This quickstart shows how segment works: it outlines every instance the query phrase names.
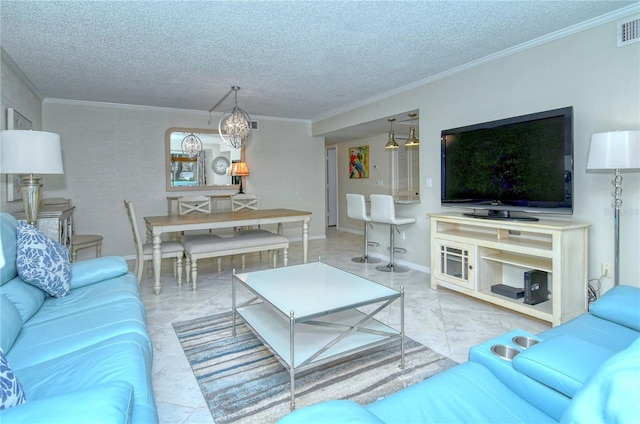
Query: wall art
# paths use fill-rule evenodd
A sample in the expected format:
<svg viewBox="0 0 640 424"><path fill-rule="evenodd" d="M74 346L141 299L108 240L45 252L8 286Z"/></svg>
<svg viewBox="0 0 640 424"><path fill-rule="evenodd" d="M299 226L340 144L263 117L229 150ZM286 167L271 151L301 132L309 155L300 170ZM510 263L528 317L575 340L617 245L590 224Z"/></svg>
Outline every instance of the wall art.
<svg viewBox="0 0 640 424"><path fill-rule="evenodd" d="M369 178L369 145L349 148L349 178L354 179Z"/></svg>

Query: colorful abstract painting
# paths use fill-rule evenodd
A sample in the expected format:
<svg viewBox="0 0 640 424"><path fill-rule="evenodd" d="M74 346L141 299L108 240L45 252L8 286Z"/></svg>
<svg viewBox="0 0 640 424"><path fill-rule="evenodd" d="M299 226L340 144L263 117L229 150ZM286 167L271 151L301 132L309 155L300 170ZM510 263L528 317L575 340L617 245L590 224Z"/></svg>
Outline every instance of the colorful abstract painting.
<svg viewBox="0 0 640 424"><path fill-rule="evenodd" d="M351 179L369 178L369 145L349 148L349 175Z"/></svg>

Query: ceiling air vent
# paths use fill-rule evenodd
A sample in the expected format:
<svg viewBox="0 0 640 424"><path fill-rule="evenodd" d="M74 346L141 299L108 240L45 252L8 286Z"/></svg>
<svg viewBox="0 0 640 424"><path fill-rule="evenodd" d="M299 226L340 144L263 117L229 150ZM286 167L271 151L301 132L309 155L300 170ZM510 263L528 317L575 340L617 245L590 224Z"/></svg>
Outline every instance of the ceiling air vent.
<svg viewBox="0 0 640 424"><path fill-rule="evenodd" d="M633 43L640 41L640 17L636 17L629 20L625 21L618 22L617 39L617 43L618 47L624 46Z"/></svg>
<svg viewBox="0 0 640 424"><path fill-rule="evenodd" d="M258 121L250 121L250 124L251 130L256 131L260 130L259 129L259 125Z"/></svg>

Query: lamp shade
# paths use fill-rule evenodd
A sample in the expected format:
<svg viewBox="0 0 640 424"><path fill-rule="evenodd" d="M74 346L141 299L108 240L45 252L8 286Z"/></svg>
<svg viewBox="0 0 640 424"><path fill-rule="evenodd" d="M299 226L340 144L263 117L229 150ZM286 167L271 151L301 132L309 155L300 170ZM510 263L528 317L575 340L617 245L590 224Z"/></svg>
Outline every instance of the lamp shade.
<svg viewBox="0 0 640 424"><path fill-rule="evenodd" d="M5 130L0 132L0 173L7 174L63 174L63 165L60 138L58 134L49 132L22 130Z"/></svg>
<svg viewBox="0 0 640 424"><path fill-rule="evenodd" d="M610 169L640 169L640 131L617 131L613 132L596 133L592 135L587 164L587 170Z"/></svg>
<svg viewBox="0 0 640 424"><path fill-rule="evenodd" d="M228 173L232 176L248 176L250 175L247 164L244 162L235 162L231 164L230 169L230 173Z"/></svg>

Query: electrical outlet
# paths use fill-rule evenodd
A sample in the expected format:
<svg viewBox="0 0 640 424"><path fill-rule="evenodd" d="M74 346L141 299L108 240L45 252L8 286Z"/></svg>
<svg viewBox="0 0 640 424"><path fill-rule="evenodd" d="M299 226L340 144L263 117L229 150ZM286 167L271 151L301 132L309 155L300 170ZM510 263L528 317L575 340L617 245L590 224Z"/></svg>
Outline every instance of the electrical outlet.
<svg viewBox="0 0 640 424"><path fill-rule="evenodd" d="M603 262L601 264L601 274L602 276L610 278L611 276L611 265L607 263Z"/></svg>
<svg viewBox="0 0 640 424"><path fill-rule="evenodd" d="M406 236L406 232L405 231L401 231L401 239L404 240L405 240Z"/></svg>
<svg viewBox="0 0 640 424"><path fill-rule="evenodd" d="M377 180L375 181L376 185L382 186L383 184L383 180Z"/></svg>

